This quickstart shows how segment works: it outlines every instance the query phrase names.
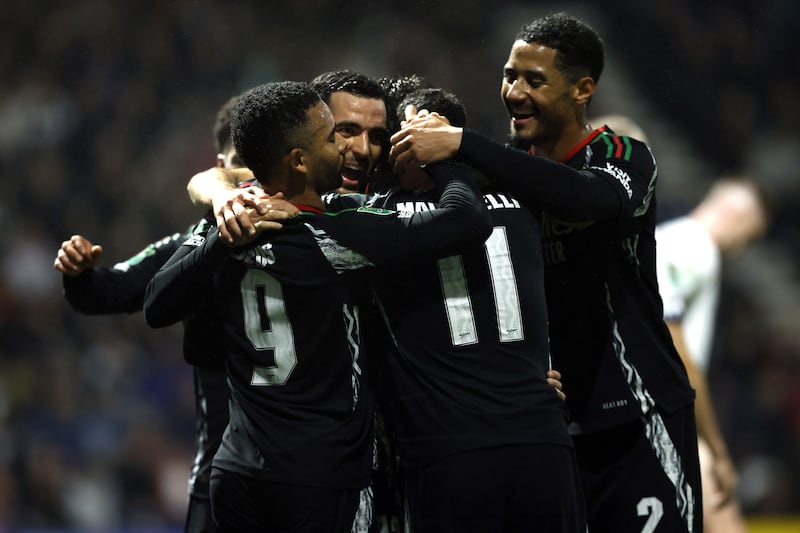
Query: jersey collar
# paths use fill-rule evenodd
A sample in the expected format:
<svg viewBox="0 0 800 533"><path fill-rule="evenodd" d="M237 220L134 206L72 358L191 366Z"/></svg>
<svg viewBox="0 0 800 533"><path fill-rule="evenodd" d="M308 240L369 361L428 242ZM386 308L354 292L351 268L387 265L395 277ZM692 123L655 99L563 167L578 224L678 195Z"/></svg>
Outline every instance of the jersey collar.
<svg viewBox="0 0 800 533"><path fill-rule="evenodd" d="M572 159L576 154L586 146L592 142L597 136L606 131L606 126L603 126L594 130L569 152L562 158L561 162L565 163Z"/></svg>
<svg viewBox="0 0 800 533"><path fill-rule="evenodd" d="M305 204L300 203L292 202L300 211L304 213L323 214L324 211L316 207Z"/></svg>

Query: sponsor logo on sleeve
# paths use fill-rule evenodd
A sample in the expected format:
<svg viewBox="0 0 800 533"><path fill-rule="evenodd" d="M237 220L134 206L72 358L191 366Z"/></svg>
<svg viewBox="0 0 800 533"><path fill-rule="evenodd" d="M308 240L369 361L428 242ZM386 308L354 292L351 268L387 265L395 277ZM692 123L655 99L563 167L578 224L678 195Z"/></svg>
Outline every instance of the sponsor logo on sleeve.
<svg viewBox="0 0 800 533"><path fill-rule="evenodd" d="M629 199L632 198L633 192L631 184L631 178L628 173L618 167L614 166L610 162L606 162L606 167L590 167L593 169L598 170L614 177L623 187L625 189Z"/></svg>

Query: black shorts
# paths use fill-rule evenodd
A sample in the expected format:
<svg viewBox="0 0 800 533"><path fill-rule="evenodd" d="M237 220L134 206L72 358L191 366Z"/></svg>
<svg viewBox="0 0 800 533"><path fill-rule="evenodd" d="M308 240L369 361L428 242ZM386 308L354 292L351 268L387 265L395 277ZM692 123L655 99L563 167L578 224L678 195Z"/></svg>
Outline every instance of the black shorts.
<svg viewBox="0 0 800 533"><path fill-rule="evenodd" d="M585 509L574 452L571 448L557 445L519 445L463 452L448 456L416 471L406 473L406 486L408 502L408 515L413 533L481 533L505 531L521 532L534 531L544 533L586 533Z"/></svg>
<svg viewBox="0 0 800 533"><path fill-rule="evenodd" d="M190 497L184 529L184 533L215 533L216 529L213 522L210 499L191 495Z"/></svg>
<svg viewBox="0 0 800 533"><path fill-rule="evenodd" d="M702 513L700 475L693 407L692 405L668 415L654 411L643 420L604 431L575 437L576 449L586 499L589 530L593 533L689 532L702 533Z"/></svg>
<svg viewBox="0 0 800 533"><path fill-rule="evenodd" d="M277 483L252 478L212 467L211 482L211 500L215 525L219 533L261 533L267 531L289 531L297 533L350 533L359 501L359 490L302 486Z"/></svg>

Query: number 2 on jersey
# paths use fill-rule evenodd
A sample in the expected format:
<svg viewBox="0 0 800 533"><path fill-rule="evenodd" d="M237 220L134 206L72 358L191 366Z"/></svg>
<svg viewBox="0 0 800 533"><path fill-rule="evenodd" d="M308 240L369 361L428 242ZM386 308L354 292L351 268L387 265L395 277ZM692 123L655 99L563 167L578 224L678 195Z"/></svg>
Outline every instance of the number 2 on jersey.
<svg viewBox="0 0 800 533"><path fill-rule="evenodd" d="M655 531L656 527L663 515L663 504L657 497L645 497L640 500L637 506L637 512L638 516L647 517L647 520L642 529L642 533L652 533Z"/></svg>
<svg viewBox="0 0 800 533"><path fill-rule="evenodd" d="M287 315L282 288L280 284L273 276L261 270L249 269L240 284L246 335L255 349L260 351L271 350L274 355L274 365L266 366L254 366L250 385L261 386L277 386L285 384L297 362L293 331Z"/></svg>
<svg viewBox="0 0 800 533"><path fill-rule="evenodd" d="M505 227L495 227L484 245L490 273L496 312L499 338L501 342L511 342L524 339L516 280L509 249ZM472 304L467 286L462 256L451 256L437 261L445 302L444 301L453 346L459 346L473 344L479 342Z"/></svg>

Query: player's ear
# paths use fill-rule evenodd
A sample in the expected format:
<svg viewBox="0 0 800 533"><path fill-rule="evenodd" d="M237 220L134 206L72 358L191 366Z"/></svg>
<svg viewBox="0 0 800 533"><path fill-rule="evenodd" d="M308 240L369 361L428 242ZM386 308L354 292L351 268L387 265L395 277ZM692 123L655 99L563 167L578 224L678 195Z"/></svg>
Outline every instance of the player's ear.
<svg viewBox="0 0 800 533"><path fill-rule="evenodd" d="M302 148L296 147L288 152L285 157L289 166L293 171L306 173L308 169L307 164L308 154Z"/></svg>
<svg viewBox="0 0 800 533"><path fill-rule="evenodd" d="M594 94L596 84L592 78L587 76L588 77L583 77L576 83L574 96L577 104L585 106L589 103Z"/></svg>

